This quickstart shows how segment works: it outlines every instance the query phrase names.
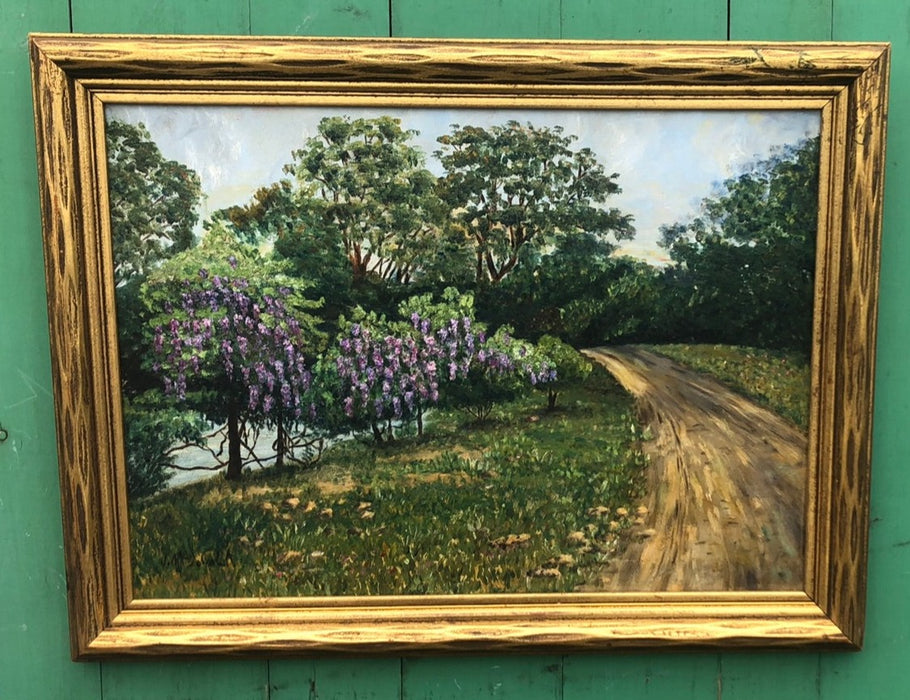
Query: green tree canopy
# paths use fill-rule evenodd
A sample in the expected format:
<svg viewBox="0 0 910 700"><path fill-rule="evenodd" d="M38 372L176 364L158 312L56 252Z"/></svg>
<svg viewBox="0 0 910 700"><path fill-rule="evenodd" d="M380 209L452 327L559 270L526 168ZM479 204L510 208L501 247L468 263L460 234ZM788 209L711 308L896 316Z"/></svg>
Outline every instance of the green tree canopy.
<svg viewBox="0 0 910 700"><path fill-rule="evenodd" d="M293 152L293 161L285 170L294 176L299 190L299 205L312 214L323 229L337 237L348 260L355 280L371 277L400 282L410 282L424 260L434 254L444 218L444 207L435 193L435 178L424 165L424 154L409 141L417 132L403 129L399 119L388 116L355 119L340 116L323 118L318 127L319 136L308 139L302 148Z"/></svg>
<svg viewBox="0 0 910 700"><path fill-rule="evenodd" d="M118 285L138 276L143 277L161 260L192 245L194 227L198 221L197 208L202 196L200 179L194 171L181 163L165 158L143 124L132 124L112 119L106 127L109 200L114 249L115 278Z"/></svg>
<svg viewBox="0 0 910 700"><path fill-rule="evenodd" d="M321 315L333 321L350 302L351 268L343 249L337 230L323 225L318 214L301 202L301 195L289 180L282 180L267 187L260 187L247 204L232 206L214 213L207 227L222 226L246 243L252 245L271 243L278 258L291 262L290 273L307 282L307 297L324 300Z"/></svg>
<svg viewBox="0 0 910 700"><path fill-rule="evenodd" d="M815 137L780 149L773 155L725 182L716 194L703 200L701 215L688 222L662 227L663 242L676 266L668 271L668 282L679 301L675 313L689 317L684 324L677 319L675 326L687 326L695 340L747 343L760 346L807 350L810 341L817 227L819 138Z"/></svg>
<svg viewBox="0 0 910 700"><path fill-rule="evenodd" d="M616 173L608 175L590 148L572 149L575 136L565 136L561 127L538 127L509 120L505 125L487 128L453 125L452 132L437 139L442 147L436 153L446 172L440 183L441 195L453 212L453 218L466 230L474 252L475 279L479 283L497 284L518 266L524 248L531 246L541 247L554 242L562 235L586 232L600 236L612 235L615 240L631 238L634 234L631 215L598 206L610 195L620 192Z"/></svg>

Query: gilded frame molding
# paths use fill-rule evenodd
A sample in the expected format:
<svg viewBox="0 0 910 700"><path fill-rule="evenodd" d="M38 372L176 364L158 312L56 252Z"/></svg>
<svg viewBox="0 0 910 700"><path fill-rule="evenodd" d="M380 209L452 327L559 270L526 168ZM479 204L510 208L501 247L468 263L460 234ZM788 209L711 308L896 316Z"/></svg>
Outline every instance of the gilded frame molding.
<svg viewBox="0 0 910 700"><path fill-rule="evenodd" d="M886 44L801 44L391 40L35 35L30 40L46 265L72 653L75 659L137 655L468 652L483 650L595 650L618 647L861 646L863 635L868 528L872 406L889 51ZM410 103L445 95L475 106L497 104L531 105L558 100L614 100L628 106L684 108L694 103L815 105L823 111L823 125L816 304L805 590L770 593L660 593L278 599L133 600L130 580L121 410L119 404L110 243L104 241L106 214L101 106L123 95L179 103L281 103L295 100Z"/></svg>

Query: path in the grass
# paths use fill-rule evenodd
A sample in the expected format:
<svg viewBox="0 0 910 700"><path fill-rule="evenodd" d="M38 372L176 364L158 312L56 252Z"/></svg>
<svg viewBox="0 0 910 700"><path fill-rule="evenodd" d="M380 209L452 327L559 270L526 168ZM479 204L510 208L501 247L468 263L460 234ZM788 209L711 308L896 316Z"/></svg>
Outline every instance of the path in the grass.
<svg viewBox="0 0 910 700"><path fill-rule="evenodd" d="M649 459L649 491L643 503L648 509L643 522L632 529L628 548L603 579L606 589L621 591L800 590L803 579L803 553L807 439L797 428L768 410L735 393L714 380L638 347L589 349L583 352L606 368L636 398L643 423L649 427L652 438L642 444Z"/></svg>

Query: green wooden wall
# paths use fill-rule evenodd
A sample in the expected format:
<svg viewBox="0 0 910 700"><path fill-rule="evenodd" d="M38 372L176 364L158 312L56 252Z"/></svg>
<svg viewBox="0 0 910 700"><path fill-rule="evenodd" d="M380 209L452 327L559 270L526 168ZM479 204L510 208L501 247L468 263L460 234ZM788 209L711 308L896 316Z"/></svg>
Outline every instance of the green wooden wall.
<svg viewBox="0 0 910 700"><path fill-rule="evenodd" d="M654 698L910 698L910 522L904 502L910 492L910 443L906 426L910 413L910 364L905 363L910 332L910 197L910 129L910 10L905 0L549 0L0 0L0 283L0 423L10 436L0 447L0 699L27 698L422 698L621 699ZM409 658L370 660L245 660L73 663L69 661L58 483L26 39L28 31L669 39L889 40L894 44L880 315L867 642L861 653L677 653Z"/></svg>

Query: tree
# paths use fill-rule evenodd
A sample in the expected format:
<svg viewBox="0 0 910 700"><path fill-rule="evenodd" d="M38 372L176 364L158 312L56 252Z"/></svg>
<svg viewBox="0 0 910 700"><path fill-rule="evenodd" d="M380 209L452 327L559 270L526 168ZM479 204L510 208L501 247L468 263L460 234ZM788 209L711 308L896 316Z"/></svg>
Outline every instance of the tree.
<svg viewBox="0 0 910 700"><path fill-rule="evenodd" d="M556 377L552 364L528 343L512 338L506 327L490 337L473 319L473 298L448 287L437 302L430 294L416 296L399 305L399 313L408 320L391 322L372 313L363 313L339 335L335 359L340 386L339 398L349 419L356 424L369 424L377 441L392 437L392 420L417 420L418 435L422 434L422 418L427 408L441 401L465 410L479 420L483 420L496 402L512 398L524 387L554 381Z"/></svg>
<svg viewBox="0 0 910 700"><path fill-rule="evenodd" d="M518 267L498 285L482 287L477 292L479 316L494 325L510 323L520 337L536 340L547 333L578 347L626 339L644 340L652 324L657 295L658 269L642 261L615 254L615 246L593 234L578 233L562 237L547 250L535 253L526 250Z"/></svg>
<svg viewBox="0 0 910 700"><path fill-rule="evenodd" d="M598 207L610 195L620 192L616 173L608 175L589 148L571 149L576 137L563 135L562 127L537 127L510 121L504 125L487 128L453 125L452 132L437 139L442 148L435 152L446 172L440 183L440 195L451 209L453 218L468 232L474 253L474 275L477 283L497 284L517 267L524 248L531 246L539 248L554 242L561 236L584 232L621 239L631 238L634 233L631 216L622 214L619 210Z"/></svg>
<svg viewBox="0 0 910 700"><path fill-rule="evenodd" d="M398 118L384 116L375 118L325 117L318 126L319 136L309 139L302 148L293 152L293 161L285 170L294 176L299 190L299 205L315 215L323 229L337 237L350 264L355 283L371 277L405 283L411 280L425 259L432 257L444 217L444 208L435 193L435 177L424 167L424 154L409 142L416 132L403 129Z"/></svg>
<svg viewBox="0 0 910 700"><path fill-rule="evenodd" d="M228 229L241 240L252 245L271 243L277 256L291 262L290 273L308 281L306 293L310 299L323 299L322 315L332 323L351 301L351 267L343 249L337 230L324 225L318 212L308 207L289 180L282 180L267 187L259 188L248 204L232 206L214 213L208 226L219 225Z"/></svg>
<svg viewBox="0 0 910 700"><path fill-rule="evenodd" d="M239 239L248 244L254 245L266 241L273 241L289 234L302 226L305 213L296 199L289 180L281 180L266 187L259 187L248 204L231 206L214 212L211 217L211 223L206 224L207 229L216 224L229 230Z"/></svg>
<svg viewBox="0 0 910 700"><path fill-rule="evenodd" d="M815 137L780 149L773 155L725 182L717 194L702 201L702 214L691 221L662 227L663 242L676 266L668 271L668 288L681 298L677 310L688 309L686 325L694 340L745 343L766 347L807 350L810 345L817 222L819 138Z"/></svg>
<svg viewBox="0 0 910 700"><path fill-rule="evenodd" d="M546 390L548 399L547 408L549 412L555 410L559 393L571 385L583 382L592 371L592 367L589 360L572 347L552 336L544 335L537 343L538 350L546 356L554 369L555 375L551 381L539 385L541 389Z"/></svg>
<svg viewBox="0 0 910 700"><path fill-rule="evenodd" d="M194 238L193 230L198 220L197 208L202 196L200 179L193 170L182 164L164 157L143 124L135 125L112 119L106 126L109 199L114 252L115 282L119 286L136 276L143 277L163 259L191 246Z"/></svg>
<svg viewBox="0 0 910 700"><path fill-rule="evenodd" d="M435 341L428 323L415 316L413 323L413 333L402 327L399 333L393 334L381 319L371 315L366 318L366 323L353 323L339 336L336 367L343 391L342 408L350 420L368 422L377 442L383 441L383 433L389 439L393 438L392 420L416 420L418 435L423 433L423 415L427 407L436 403L439 398L439 385L444 371ZM455 322L455 332L461 331L460 324ZM457 361L463 361L459 354Z"/></svg>
<svg viewBox="0 0 910 700"><path fill-rule="evenodd" d="M287 276L282 265L263 259L254 249L244 246L223 231L212 230L200 247L175 257L152 274L143 295L152 315L149 325L153 338L152 371L160 377L165 391L176 403L191 406L213 421L226 422L228 443L227 479L240 478L242 427L268 424L277 428L277 460L280 464L286 451L288 427L310 419L316 405L307 398L313 382L307 355L315 353L321 343L316 320L309 312L315 305L302 298L300 283Z"/></svg>

